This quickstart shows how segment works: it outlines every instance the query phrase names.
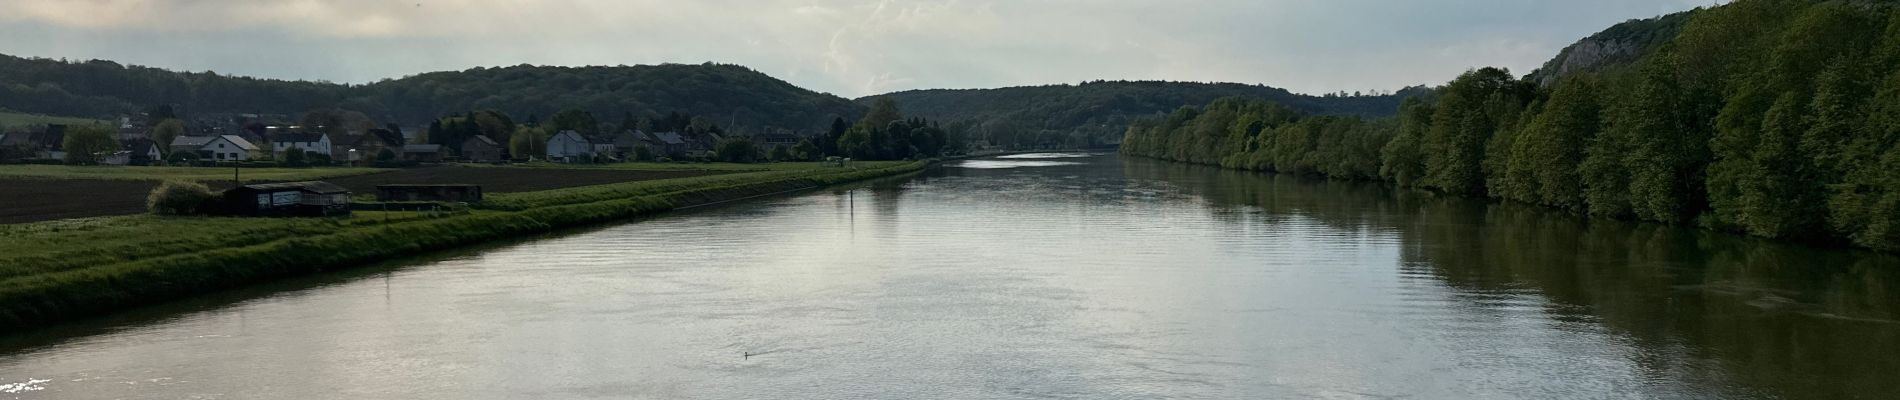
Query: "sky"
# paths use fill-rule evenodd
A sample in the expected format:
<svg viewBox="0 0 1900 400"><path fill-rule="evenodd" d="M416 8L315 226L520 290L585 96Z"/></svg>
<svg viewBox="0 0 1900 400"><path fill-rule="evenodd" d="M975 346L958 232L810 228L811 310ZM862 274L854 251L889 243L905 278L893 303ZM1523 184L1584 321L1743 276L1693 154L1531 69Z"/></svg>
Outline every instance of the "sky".
<svg viewBox="0 0 1900 400"><path fill-rule="evenodd" d="M1715 0L709 0L0 0L0 53L28 57L105 60L175 69L275 78L364 83L433 71L514 65L619 65L717 62L743 65L809 89L851 98L910 89L978 88L1069 83L1105 79L1259 83L1305 93L1389 91L1412 85L1442 83L1472 67L1499 66L1527 74L1569 44L1618 22L1718 4Z"/></svg>

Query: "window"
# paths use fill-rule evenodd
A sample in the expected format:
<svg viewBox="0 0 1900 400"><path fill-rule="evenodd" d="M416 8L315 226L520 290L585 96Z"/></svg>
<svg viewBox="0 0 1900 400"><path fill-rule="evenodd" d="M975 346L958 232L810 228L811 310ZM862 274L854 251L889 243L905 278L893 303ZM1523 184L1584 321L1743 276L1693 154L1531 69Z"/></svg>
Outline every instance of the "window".
<svg viewBox="0 0 1900 400"><path fill-rule="evenodd" d="M224 153L216 153L216 158L219 159L225 159L226 154Z"/></svg>
<svg viewBox="0 0 1900 400"><path fill-rule="evenodd" d="M221 143L217 146L222 149L226 147L224 143Z"/></svg>

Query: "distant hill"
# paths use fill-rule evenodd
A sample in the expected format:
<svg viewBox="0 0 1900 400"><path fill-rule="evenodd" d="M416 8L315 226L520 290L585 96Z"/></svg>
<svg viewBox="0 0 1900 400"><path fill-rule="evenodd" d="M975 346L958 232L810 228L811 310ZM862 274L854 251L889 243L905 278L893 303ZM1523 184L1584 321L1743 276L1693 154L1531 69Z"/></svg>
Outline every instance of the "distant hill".
<svg viewBox="0 0 1900 400"><path fill-rule="evenodd" d="M175 104L185 113L248 113L293 115L314 109L336 107L360 111L385 122L418 123L446 114L479 109L497 109L524 120L531 113L545 118L564 108L591 110L600 120L617 122L625 112L658 116L675 111L705 116L723 125L741 128L771 127L810 130L826 127L834 117L856 118L864 109L845 98L803 89L742 66L716 64L601 67L567 67L519 66L430 73L362 85L262 79L221 75L211 72L179 72L98 60L74 62L0 55L0 108L39 114L110 118L160 104Z"/></svg>
<svg viewBox="0 0 1900 400"><path fill-rule="evenodd" d="M1053 85L991 89L913 90L859 98L858 103L866 104L878 97L888 97L896 101L905 114L936 120L958 122L975 126L995 126L1015 130L1041 131L1096 143L1118 142L1132 120L1168 113L1184 106L1205 104L1224 97L1245 96L1269 100L1307 113L1333 115L1385 116L1395 113L1402 99L1425 89L1410 89L1391 95L1369 96L1315 96L1296 94L1280 88L1247 84L1147 81L1097 81L1074 85Z"/></svg>

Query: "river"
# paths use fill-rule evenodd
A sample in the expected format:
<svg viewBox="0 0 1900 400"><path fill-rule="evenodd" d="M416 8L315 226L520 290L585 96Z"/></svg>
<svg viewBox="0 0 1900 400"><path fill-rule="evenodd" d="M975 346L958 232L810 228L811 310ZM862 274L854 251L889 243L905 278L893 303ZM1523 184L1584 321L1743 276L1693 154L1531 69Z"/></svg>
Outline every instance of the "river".
<svg viewBox="0 0 1900 400"><path fill-rule="evenodd" d="M1889 398L1900 392L1900 260L1860 251L1812 248L1683 228L1586 219L1529 207L1426 195L1367 183L1327 182L1098 155L1039 154L948 163L923 175L677 212L639 221L417 258L208 296L0 339L0 399L733 398L893 399L900 398L1415 398L1448 399L1525 398Z"/></svg>

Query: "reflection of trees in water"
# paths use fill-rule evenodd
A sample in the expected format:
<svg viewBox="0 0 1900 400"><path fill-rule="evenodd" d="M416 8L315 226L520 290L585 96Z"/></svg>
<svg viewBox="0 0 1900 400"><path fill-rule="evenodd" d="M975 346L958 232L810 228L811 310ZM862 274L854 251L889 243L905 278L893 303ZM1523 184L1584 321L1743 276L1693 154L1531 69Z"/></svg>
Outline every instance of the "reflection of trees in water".
<svg viewBox="0 0 1900 400"><path fill-rule="evenodd" d="M1730 381L1788 398L1868 398L1900 393L1900 381L1891 378L1900 368L1900 297L1900 258L1859 251L1814 248L1685 228L1587 218L1514 204L1497 204L1390 189L1380 185L1344 182L1317 183L1285 176L1266 175L1130 159L1122 169L1131 178L1164 180L1206 200L1210 213L1229 221L1251 206L1264 210L1270 219L1296 214L1344 231L1391 233L1402 240L1401 268L1436 277L1467 300L1531 289L1555 304L1544 311L1558 321L1594 321L1630 339L1641 350L1631 361L1667 378L1698 373L1693 365L1712 359L1728 376L1681 376L1690 380Z"/></svg>

